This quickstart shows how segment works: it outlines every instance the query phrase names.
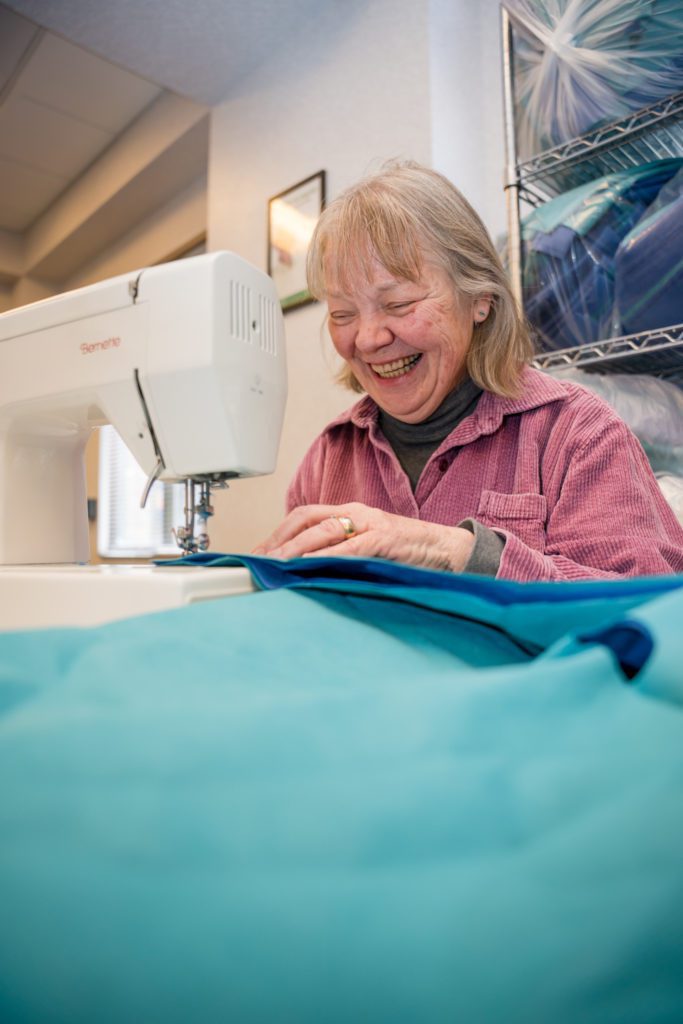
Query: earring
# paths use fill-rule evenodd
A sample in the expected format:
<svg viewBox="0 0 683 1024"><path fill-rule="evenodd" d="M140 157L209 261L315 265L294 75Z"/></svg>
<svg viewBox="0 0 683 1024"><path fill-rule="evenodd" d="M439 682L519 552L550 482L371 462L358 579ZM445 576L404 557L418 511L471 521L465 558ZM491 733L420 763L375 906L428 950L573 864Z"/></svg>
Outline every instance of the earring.
<svg viewBox="0 0 683 1024"><path fill-rule="evenodd" d="M479 321L483 321L486 317L487 315L487 311L483 309L479 309L476 314L478 322Z"/></svg>

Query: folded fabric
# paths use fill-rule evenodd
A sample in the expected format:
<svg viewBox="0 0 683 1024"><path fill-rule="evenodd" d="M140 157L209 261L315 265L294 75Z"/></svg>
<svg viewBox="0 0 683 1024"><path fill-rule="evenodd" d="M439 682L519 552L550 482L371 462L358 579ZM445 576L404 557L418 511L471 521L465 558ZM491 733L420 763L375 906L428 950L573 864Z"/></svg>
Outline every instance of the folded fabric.
<svg viewBox="0 0 683 1024"><path fill-rule="evenodd" d="M582 625L595 625L597 614L612 616L619 610L627 611L645 601L683 586L683 578L677 575L633 578L623 580L579 582L564 586L553 583L520 583L472 575L435 571L381 559L314 557L280 560L245 554L228 554L204 552L156 563L160 565L203 565L207 567L246 566L256 585L265 589L318 590L401 601L505 629L509 628L516 641L528 645L530 650L539 651L566 633L570 622L575 630ZM534 606L534 615L528 614L526 605Z"/></svg>

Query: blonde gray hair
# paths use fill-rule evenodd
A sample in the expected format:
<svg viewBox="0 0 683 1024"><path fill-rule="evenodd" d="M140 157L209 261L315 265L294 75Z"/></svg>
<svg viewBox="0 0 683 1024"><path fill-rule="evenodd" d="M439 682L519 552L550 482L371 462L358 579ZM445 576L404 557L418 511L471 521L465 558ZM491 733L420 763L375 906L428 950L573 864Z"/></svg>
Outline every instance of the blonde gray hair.
<svg viewBox="0 0 683 1024"><path fill-rule="evenodd" d="M491 296L491 312L483 323L475 327L467 358L467 370L472 380L479 386L498 395L512 397L519 393L520 372L533 355L533 344L526 323L519 310L499 257L482 220L455 186L441 174L414 162L393 162L346 190L326 207L316 225L307 258L308 286L315 299L326 299L326 277L331 265L335 280L347 291L353 274L360 268L369 277L372 260L377 259L394 277L417 282L425 261L444 268L452 281L454 293L459 302ZM362 390L346 363L337 379L357 392Z"/></svg>

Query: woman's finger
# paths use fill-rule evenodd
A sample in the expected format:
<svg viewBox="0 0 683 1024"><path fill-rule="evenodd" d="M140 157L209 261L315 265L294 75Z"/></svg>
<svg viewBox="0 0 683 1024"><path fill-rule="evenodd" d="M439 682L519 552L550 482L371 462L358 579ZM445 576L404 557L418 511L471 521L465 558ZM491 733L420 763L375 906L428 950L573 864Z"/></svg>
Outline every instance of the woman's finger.
<svg viewBox="0 0 683 1024"><path fill-rule="evenodd" d="M372 550L365 550L368 546L367 540L369 536L368 534L358 534L352 538L326 548L321 548L315 551L306 552L300 557L375 557Z"/></svg>
<svg viewBox="0 0 683 1024"><path fill-rule="evenodd" d="M307 554L318 553L321 549L335 548L347 541L349 537L349 533L342 516L328 516L291 538L269 550L268 554L272 557L282 559L298 557Z"/></svg>
<svg viewBox="0 0 683 1024"><path fill-rule="evenodd" d="M269 554L274 550L295 537L303 531L330 516L336 510L336 506L309 505L311 506L301 506L293 510L278 526L269 537L252 550L254 554Z"/></svg>
<svg viewBox="0 0 683 1024"><path fill-rule="evenodd" d="M326 527L325 530L335 530L331 535L323 534L323 539L327 539L327 543L338 543L355 535L360 532L358 526L359 516L364 510L363 506L353 502L354 518L349 513L350 509L346 506L317 505L301 506L293 510L268 538L252 550L252 554L271 555L275 557L296 557L290 554L282 555L281 551L285 545L303 535L306 531L330 520L335 524L331 527ZM337 534L338 540L334 539Z"/></svg>

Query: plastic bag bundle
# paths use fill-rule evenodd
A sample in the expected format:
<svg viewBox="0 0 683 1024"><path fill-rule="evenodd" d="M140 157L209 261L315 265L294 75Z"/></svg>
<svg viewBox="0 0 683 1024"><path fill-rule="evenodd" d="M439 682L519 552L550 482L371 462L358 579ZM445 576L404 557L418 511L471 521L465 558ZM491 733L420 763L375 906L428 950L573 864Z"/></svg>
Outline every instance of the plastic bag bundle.
<svg viewBox="0 0 683 1024"><path fill-rule="evenodd" d="M613 174L578 187L537 208L525 220L522 227L523 251L523 290L526 315L536 330L544 349L558 349L578 346L613 336L613 323L615 296L615 257L619 246L653 202L664 185L683 168L683 158L651 162L635 169Z"/></svg>
<svg viewBox="0 0 683 1024"><path fill-rule="evenodd" d="M677 446L683 448L683 391L674 384L665 380L643 374L591 373L574 368L564 368L551 371L553 377L578 383L604 398L642 442L658 447Z"/></svg>
<svg viewBox="0 0 683 1024"><path fill-rule="evenodd" d="M668 381L643 374L590 373L574 368L563 368L552 371L552 376L562 380L568 380L582 385L604 399L626 423L642 444L654 472L664 473L683 478L683 389Z"/></svg>
<svg viewBox="0 0 683 1024"><path fill-rule="evenodd" d="M503 0L515 29L514 62L518 151L522 160L584 133L602 123L610 122L683 89L683 3L679 0Z"/></svg>
<svg viewBox="0 0 683 1024"><path fill-rule="evenodd" d="M683 237L683 169L662 188L649 209L619 245L615 259L615 334L628 334L683 323L683 249L680 242ZM680 358L683 364L683 349Z"/></svg>
<svg viewBox="0 0 683 1024"><path fill-rule="evenodd" d="M657 481L660 491L665 497L667 501L674 511L674 514L680 523L683 523L683 476L675 476L671 473L657 473Z"/></svg>
<svg viewBox="0 0 683 1024"><path fill-rule="evenodd" d="M683 524L683 477L665 473L657 474L657 481L665 499L672 509L680 523Z"/></svg>

